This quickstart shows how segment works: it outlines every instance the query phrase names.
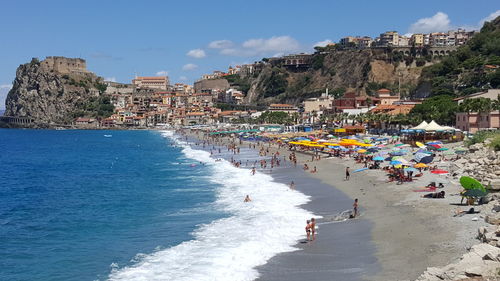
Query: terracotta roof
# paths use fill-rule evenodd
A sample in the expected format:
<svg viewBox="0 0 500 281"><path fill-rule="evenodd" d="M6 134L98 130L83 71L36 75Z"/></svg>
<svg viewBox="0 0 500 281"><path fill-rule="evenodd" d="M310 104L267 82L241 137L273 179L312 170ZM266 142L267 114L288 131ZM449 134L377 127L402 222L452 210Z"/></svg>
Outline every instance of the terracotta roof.
<svg viewBox="0 0 500 281"><path fill-rule="evenodd" d="M185 115L187 116L203 116L206 114L202 112L190 112Z"/></svg>

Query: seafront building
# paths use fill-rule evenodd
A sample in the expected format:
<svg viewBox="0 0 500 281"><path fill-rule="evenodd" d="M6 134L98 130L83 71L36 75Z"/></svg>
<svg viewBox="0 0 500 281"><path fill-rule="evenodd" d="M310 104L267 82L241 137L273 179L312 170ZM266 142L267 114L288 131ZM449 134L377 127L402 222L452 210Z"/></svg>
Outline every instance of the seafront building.
<svg viewBox="0 0 500 281"><path fill-rule="evenodd" d="M462 112L456 113L456 128L465 131L472 133L476 133L477 131L491 129L500 129L500 111L496 110L487 110L489 111L477 112ZM463 103L467 99L478 99L480 98L489 99L493 101L497 101L500 100L500 89L489 89L489 90L482 92L475 93L467 96L455 99L459 104Z"/></svg>

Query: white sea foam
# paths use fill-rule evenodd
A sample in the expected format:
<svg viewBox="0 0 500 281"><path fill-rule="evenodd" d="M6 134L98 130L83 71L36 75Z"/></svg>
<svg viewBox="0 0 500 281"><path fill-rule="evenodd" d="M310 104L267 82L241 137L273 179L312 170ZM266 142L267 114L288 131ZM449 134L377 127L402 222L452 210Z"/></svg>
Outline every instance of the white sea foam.
<svg viewBox="0 0 500 281"><path fill-rule="evenodd" d="M267 262L270 258L279 253L296 250L293 246L299 239L304 238L304 230L305 220L312 217L312 213L298 207L309 200L307 196L299 192L290 190L287 185L275 182L271 176L260 173L252 176L249 170L236 168L226 161L214 161L208 152L194 149L177 140L183 148L183 153L189 158L206 163L213 173L210 180L220 186L217 191L215 206L231 215L201 226L193 233L196 239L184 242L176 246L146 255L142 255L132 266L118 269L114 268L109 276L109 280L250 280L258 278L258 273L254 268ZM164 131L162 135L169 138L176 139L172 132ZM243 199L248 193L253 201L245 204Z"/></svg>

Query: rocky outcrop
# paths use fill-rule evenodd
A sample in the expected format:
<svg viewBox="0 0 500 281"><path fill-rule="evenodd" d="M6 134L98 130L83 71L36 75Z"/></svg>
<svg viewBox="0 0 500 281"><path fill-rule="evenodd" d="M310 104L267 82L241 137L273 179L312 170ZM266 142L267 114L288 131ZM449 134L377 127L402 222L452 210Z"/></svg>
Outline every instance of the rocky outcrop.
<svg viewBox="0 0 500 281"><path fill-rule="evenodd" d="M490 141L488 138L484 143L480 143L469 146L470 153L463 156L464 157L453 162L451 169L452 174L456 178L463 176L470 176L477 179L487 186L492 191L500 191L500 151L494 151L488 147Z"/></svg>
<svg viewBox="0 0 500 281"><path fill-rule="evenodd" d="M90 72L70 72L62 73L45 65L37 59L33 59L30 63L24 64L18 67L12 89L9 92L6 99L6 107L5 116L20 117L31 117L35 122L27 126L42 127L71 124L76 117L88 115L92 115L92 112L87 112L89 105L98 100L105 88L101 78Z"/></svg>
<svg viewBox="0 0 500 281"><path fill-rule="evenodd" d="M275 102L283 102L297 104L308 98L318 96L329 87L331 93L334 89L342 89L355 92L361 95L372 94L369 84L383 84L387 87L392 87L396 88L400 78L403 92L407 92L418 83L423 66L417 66L415 61L408 64L404 62L393 62L390 55L383 50L375 50L368 49L360 50L331 51L327 53L318 53L313 55L313 60L320 60L322 64L317 64L304 71L300 71L267 63L256 77L249 77L250 88L245 99L246 104L267 104ZM280 79L286 79L284 83Z"/></svg>

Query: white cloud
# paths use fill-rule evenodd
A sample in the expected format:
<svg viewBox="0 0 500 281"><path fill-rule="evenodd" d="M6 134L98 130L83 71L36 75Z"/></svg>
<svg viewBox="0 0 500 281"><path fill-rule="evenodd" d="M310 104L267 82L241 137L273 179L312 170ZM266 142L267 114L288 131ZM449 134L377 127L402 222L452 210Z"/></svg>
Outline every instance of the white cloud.
<svg viewBox="0 0 500 281"><path fill-rule="evenodd" d="M114 77L108 77L103 80L111 82L116 82L116 78Z"/></svg>
<svg viewBox="0 0 500 281"><path fill-rule="evenodd" d="M185 76L180 76L179 79L181 81L186 81L189 79Z"/></svg>
<svg viewBox="0 0 500 281"><path fill-rule="evenodd" d="M160 76L168 76L169 72L165 70L161 70L155 73L157 74L155 75Z"/></svg>
<svg viewBox="0 0 500 281"><path fill-rule="evenodd" d="M427 18L422 18L417 21L411 25L409 29L409 33L421 33L442 32L447 31L452 29L448 15L442 12L437 12L434 16Z"/></svg>
<svg viewBox="0 0 500 281"><path fill-rule="evenodd" d="M318 46L320 47L324 47L328 45L329 44L333 43L333 41L329 39L326 39L326 40L318 42L317 42L312 46L314 47Z"/></svg>
<svg viewBox="0 0 500 281"><path fill-rule="evenodd" d="M498 10L492 13L488 16L482 19L481 20L479 23L479 28L481 28L486 21L490 21L494 19L499 16L500 16L500 10Z"/></svg>
<svg viewBox="0 0 500 281"><path fill-rule="evenodd" d="M218 49L223 49L230 48L233 46L233 42L229 40L217 40L209 43L208 46L209 48Z"/></svg>
<svg viewBox="0 0 500 281"><path fill-rule="evenodd" d="M3 84L5 85L0 85L0 110L4 110L5 108L5 102L7 95L9 91L12 87L12 85L10 84Z"/></svg>
<svg viewBox="0 0 500 281"><path fill-rule="evenodd" d="M295 50L299 48L299 43L293 38L289 36L274 36L268 39L252 39L245 41L242 45L244 48L251 49L262 52L275 52L288 51Z"/></svg>
<svg viewBox="0 0 500 281"><path fill-rule="evenodd" d="M206 57L206 54L204 50L200 49L192 49L194 50L190 50L186 55L194 58L202 58Z"/></svg>
<svg viewBox="0 0 500 281"><path fill-rule="evenodd" d="M221 49L220 54L224 55L233 56L249 56L266 55L280 53L288 53L296 51L300 49L300 45L298 41L293 38L289 36L274 36L267 39L260 38L254 39L250 39L242 43L241 46L231 47L233 48L225 48Z"/></svg>
<svg viewBox="0 0 500 281"><path fill-rule="evenodd" d="M185 64L182 68L182 70L187 71L193 70L199 67L195 64L189 63L187 64Z"/></svg>

